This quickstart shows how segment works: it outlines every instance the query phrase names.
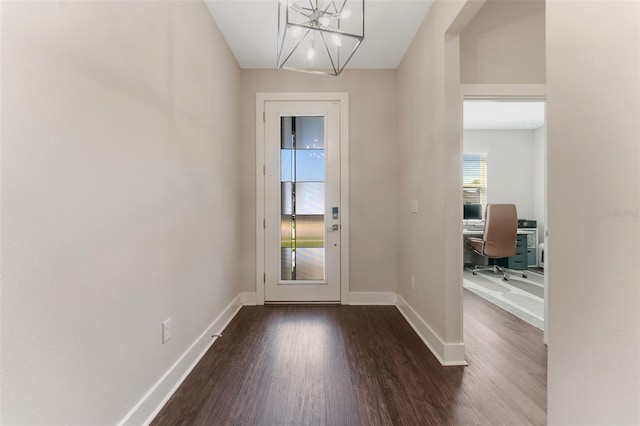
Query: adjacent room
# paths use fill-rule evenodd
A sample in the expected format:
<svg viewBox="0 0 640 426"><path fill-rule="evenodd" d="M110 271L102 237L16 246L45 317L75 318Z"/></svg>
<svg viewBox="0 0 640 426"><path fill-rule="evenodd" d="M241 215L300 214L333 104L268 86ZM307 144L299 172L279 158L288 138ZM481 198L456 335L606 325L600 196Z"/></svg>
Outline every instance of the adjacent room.
<svg viewBox="0 0 640 426"><path fill-rule="evenodd" d="M488 300L539 328L544 330L544 235L546 192L546 133L544 100L497 100L465 100L463 126L463 232L465 240L463 287ZM495 264L505 269L506 274L502 274L494 268L473 270L475 265L487 266L488 258L477 253L468 243L468 237L482 237L485 228L486 204L513 204L516 209L516 248L511 256L496 260Z"/></svg>

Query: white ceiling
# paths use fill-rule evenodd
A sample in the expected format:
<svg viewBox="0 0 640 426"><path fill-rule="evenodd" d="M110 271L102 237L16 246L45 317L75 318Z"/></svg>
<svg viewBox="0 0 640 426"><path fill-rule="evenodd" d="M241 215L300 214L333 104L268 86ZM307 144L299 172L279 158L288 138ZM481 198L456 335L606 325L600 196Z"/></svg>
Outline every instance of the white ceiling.
<svg viewBox="0 0 640 426"><path fill-rule="evenodd" d="M432 4L432 0L365 0L365 38L349 64L348 68L385 69L393 69L397 68L423 20ZM238 62L241 68L276 68L276 47L278 11L278 0L205 0L206 4Z"/></svg>
<svg viewBox="0 0 640 426"><path fill-rule="evenodd" d="M464 124L463 126L465 130L531 130L536 129L544 125L545 121L545 105L544 101L501 101L479 100L464 100Z"/></svg>
<svg viewBox="0 0 640 426"><path fill-rule="evenodd" d="M365 0L365 38L349 64L348 68L363 69L397 69L405 53L431 6L433 0ZM278 10L278 0L204 0L207 6L239 64L241 68L252 68L263 69L276 68L276 49ZM544 102L524 101L508 101L466 100L464 104L464 129L535 129L544 125Z"/></svg>

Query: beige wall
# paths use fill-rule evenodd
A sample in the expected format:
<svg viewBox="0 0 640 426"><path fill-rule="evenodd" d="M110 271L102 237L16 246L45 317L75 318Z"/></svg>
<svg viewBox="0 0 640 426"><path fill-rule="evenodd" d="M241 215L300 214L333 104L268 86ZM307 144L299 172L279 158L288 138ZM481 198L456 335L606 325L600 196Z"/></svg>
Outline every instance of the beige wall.
<svg viewBox="0 0 640 426"><path fill-rule="evenodd" d="M427 325L422 329L438 337L431 342L443 345L441 357L447 363L447 348L451 348L452 362L460 361L462 336L461 289L462 240L461 229L461 102L460 83L541 83L545 82L544 23L544 2L509 2L438 1L433 6L407 52L398 71L398 132L400 169L398 199L399 216L398 293ZM411 200L418 200L421 207L419 214L410 214L409 207ZM529 51L526 61L513 53L519 49ZM416 278L416 290L411 290L410 275Z"/></svg>
<svg viewBox="0 0 640 426"><path fill-rule="evenodd" d="M460 39L461 61L461 82L471 84L489 84L542 83L546 82L545 71L545 2L541 0L488 0L461 34Z"/></svg>
<svg viewBox="0 0 640 426"><path fill-rule="evenodd" d="M442 342L456 344L461 343L461 266L462 222L461 177L462 147L461 142L461 105L459 95L458 51L455 37L444 37L446 33L467 8L464 1L452 2L435 2L398 69L398 135L400 172L397 202L399 213L398 292L410 305ZM419 214L410 214L410 200L419 200ZM410 274L416 278L416 291L410 288Z"/></svg>
<svg viewBox="0 0 640 426"><path fill-rule="evenodd" d="M237 246L237 113L240 71L203 3L195 2L2 2L2 363L2 424L116 424L236 296ZM165 346L161 342L161 322L170 316L173 320L173 337Z"/></svg>
<svg viewBox="0 0 640 426"><path fill-rule="evenodd" d="M615 1L572 2L549 0L547 4L548 142L548 272L549 284L548 420L550 425L638 425L640 421L640 199L640 8L639 2Z"/></svg>
<svg viewBox="0 0 640 426"><path fill-rule="evenodd" d="M276 70L243 70L240 100L242 125L240 130L241 156L239 164L241 175L241 210L240 221L243 230L241 240L243 249L241 279L244 291L255 291L255 214L256 210L255 191L255 116L257 92L348 92L349 98L350 201L350 291L355 292L395 292L397 269L397 209L395 205L397 186L396 93L396 70L345 70L339 78Z"/></svg>

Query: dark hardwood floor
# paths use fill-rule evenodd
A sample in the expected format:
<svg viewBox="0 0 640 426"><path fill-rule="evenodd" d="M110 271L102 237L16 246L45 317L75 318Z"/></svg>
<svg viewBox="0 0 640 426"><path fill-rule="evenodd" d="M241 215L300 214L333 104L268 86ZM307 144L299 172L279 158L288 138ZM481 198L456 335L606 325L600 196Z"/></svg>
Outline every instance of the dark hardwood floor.
<svg viewBox="0 0 640 426"><path fill-rule="evenodd" d="M331 306L273 306L243 307L238 314L154 420L153 425L495 425L546 424L546 351L541 331L465 290L465 341L469 367L442 367L429 351L395 307Z"/></svg>

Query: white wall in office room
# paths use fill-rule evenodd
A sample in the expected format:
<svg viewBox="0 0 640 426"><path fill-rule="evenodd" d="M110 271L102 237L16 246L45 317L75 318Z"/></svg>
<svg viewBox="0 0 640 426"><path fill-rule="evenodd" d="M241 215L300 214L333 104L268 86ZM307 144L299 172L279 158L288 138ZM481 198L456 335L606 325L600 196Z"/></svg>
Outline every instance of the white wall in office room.
<svg viewBox="0 0 640 426"><path fill-rule="evenodd" d="M534 204L533 200L534 188L534 171L532 158L534 154L534 132L530 130L464 130L463 152L487 152L487 203L512 203L516 205L519 218L534 219Z"/></svg>
<svg viewBox="0 0 640 426"><path fill-rule="evenodd" d="M538 241L543 243L545 230L546 218L545 212L546 194L546 126L543 126L533 131L533 154L532 158L533 164L533 219L537 220L538 236Z"/></svg>

